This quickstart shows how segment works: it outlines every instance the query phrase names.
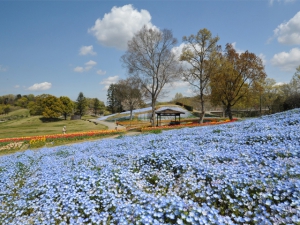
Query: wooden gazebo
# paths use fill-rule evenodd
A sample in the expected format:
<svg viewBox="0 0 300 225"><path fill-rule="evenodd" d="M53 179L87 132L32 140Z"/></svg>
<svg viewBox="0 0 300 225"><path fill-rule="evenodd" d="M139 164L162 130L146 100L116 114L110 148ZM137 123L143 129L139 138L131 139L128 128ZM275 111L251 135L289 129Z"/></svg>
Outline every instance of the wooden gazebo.
<svg viewBox="0 0 300 225"><path fill-rule="evenodd" d="M176 124L180 124L180 116L181 114L185 114L185 112L175 110L168 108L167 109L161 110L156 111L155 114L157 114L157 127L159 123L160 120L160 126L161 124L161 116L175 116L175 121L174 125ZM177 116L179 120L177 122Z"/></svg>

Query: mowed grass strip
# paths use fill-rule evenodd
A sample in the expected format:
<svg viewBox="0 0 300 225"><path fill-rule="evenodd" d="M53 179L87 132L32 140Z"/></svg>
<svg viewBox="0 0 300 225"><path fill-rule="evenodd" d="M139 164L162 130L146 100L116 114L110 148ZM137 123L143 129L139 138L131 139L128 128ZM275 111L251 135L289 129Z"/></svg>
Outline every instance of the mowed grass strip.
<svg viewBox="0 0 300 225"><path fill-rule="evenodd" d="M58 134L62 133L63 126L67 126L67 133L82 132L86 131L99 130L106 130L107 128L106 126L99 124L96 125L92 122L82 120L58 119L54 121L48 122L43 122L42 117L40 116L32 116L28 117L18 119L6 121L4 122L0 122L0 138L4 138L23 137L44 135L53 134Z"/></svg>

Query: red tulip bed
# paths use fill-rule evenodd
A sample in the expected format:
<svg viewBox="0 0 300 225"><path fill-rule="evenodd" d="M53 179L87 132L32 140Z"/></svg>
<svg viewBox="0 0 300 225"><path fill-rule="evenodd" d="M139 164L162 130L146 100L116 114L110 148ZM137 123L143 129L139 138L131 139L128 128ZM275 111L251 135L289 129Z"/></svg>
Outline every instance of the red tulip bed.
<svg viewBox="0 0 300 225"><path fill-rule="evenodd" d="M157 130L163 130L176 129L188 127L194 127L205 126L216 125L223 124L231 122L237 121L237 119L231 119L233 120L228 120L216 122L197 123L191 123L176 125L156 126L158 127L145 127L141 128L141 131L144 132L149 132Z"/></svg>
<svg viewBox="0 0 300 225"><path fill-rule="evenodd" d="M28 147L32 148L36 148L45 146L46 144L50 143L53 145L61 144L76 141L94 138L97 137L111 136L113 135L122 134L127 131L121 130L94 130L96 131L80 132L65 134L56 134L37 136L24 137L8 138L0 139L0 151L3 150L12 150L19 149L23 146L25 145L29 145Z"/></svg>

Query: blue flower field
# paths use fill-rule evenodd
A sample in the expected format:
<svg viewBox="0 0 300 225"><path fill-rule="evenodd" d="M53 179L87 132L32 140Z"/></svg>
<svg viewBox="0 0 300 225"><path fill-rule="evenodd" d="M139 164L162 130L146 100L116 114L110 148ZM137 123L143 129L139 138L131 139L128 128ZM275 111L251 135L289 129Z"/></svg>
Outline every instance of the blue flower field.
<svg viewBox="0 0 300 225"><path fill-rule="evenodd" d="M65 146L46 148L36 151L28 151L0 158L0 224L22 225L27 224L145 224L274 224L300 224L300 108L287 112L221 125L164 131L160 134L145 134L117 139L108 139Z"/></svg>

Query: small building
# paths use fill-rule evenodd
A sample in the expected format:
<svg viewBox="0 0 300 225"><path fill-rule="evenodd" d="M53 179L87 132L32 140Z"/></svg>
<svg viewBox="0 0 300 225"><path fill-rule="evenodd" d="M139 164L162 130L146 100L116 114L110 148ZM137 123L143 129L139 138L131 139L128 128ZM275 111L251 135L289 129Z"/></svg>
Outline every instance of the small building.
<svg viewBox="0 0 300 225"><path fill-rule="evenodd" d="M161 126L161 117L164 116L173 116L175 117L175 121L171 121L170 125L179 125L180 123L180 116L181 114L185 114L185 112L180 111L168 108L167 109L159 110L155 111L156 116L157 120L157 126L159 125L159 121Z"/></svg>

